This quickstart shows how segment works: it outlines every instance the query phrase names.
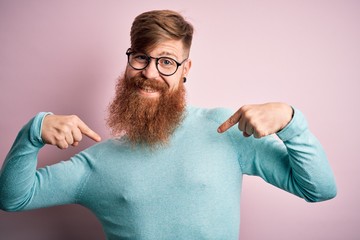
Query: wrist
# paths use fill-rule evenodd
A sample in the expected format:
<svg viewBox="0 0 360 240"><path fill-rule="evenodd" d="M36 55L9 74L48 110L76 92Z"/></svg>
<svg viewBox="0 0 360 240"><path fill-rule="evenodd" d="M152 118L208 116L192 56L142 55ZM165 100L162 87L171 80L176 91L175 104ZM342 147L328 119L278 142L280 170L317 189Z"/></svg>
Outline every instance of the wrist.
<svg viewBox="0 0 360 240"><path fill-rule="evenodd" d="M283 130L292 120L294 116L294 111L293 107L287 104L283 103L282 106L283 104L283 122L282 126L279 131Z"/></svg>

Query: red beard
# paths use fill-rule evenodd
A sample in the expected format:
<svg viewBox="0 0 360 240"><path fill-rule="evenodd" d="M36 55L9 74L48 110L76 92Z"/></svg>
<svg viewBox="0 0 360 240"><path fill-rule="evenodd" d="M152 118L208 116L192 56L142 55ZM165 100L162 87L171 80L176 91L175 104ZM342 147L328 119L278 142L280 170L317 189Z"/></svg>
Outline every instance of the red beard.
<svg viewBox="0 0 360 240"><path fill-rule="evenodd" d="M156 146L168 143L170 137L179 124L181 123L186 105L185 98L185 89L182 81L176 90L170 91L167 84L153 79L147 79L141 76L136 76L132 78L127 78L124 76L117 81L115 97L109 107L109 113L107 121L108 126L111 128L113 135L118 135L125 134L131 143L136 144L145 144L151 146ZM160 96L155 98L147 98L139 95L138 90L145 87L149 87L160 92Z"/></svg>

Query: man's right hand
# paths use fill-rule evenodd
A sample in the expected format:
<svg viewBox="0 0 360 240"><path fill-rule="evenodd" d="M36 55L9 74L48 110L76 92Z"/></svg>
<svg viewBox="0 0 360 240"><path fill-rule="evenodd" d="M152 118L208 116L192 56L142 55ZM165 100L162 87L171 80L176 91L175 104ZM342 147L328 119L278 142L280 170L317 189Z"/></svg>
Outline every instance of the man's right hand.
<svg viewBox="0 0 360 240"><path fill-rule="evenodd" d="M78 117L74 115L48 115L44 118L41 132L41 136L44 143L54 145L61 149L66 149L70 145L77 146L82 139L83 134L87 136L93 140L97 142L101 141L101 137L97 133L92 130Z"/></svg>

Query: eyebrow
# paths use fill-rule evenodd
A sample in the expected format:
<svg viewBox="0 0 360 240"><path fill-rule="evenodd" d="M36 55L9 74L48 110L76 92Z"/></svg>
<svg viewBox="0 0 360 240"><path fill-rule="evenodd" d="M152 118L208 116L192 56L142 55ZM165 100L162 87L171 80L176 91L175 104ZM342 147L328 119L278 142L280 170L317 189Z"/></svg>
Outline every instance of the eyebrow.
<svg viewBox="0 0 360 240"><path fill-rule="evenodd" d="M175 54L171 52L164 51L160 53L159 56L164 56L171 57L177 60L178 60L178 58Z"/></svg>

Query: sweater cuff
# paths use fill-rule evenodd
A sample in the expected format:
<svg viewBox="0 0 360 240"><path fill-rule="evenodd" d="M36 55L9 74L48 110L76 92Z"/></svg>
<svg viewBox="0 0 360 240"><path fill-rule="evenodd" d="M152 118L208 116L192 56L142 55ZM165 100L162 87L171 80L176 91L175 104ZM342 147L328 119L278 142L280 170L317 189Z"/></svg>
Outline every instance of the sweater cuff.
<svg viewBox="0 0 360 240"><path fill-rule="evenodd" d="M41 133L43 121L45 117L46 116L53 113L49 112L40 112L33 118L31 126L29 132L30 130L30 140L33 145L40 148L44 146L45 144L42 139L41 137Z"/></svg>
<svg viewBox="0 0 360 240"><path fill-rule="evenodd" d="M307 121L306 121L305 117L301 111L293 107L294 114L292 119L287 126L277 133L278 137L284 142L289 140L305 131L308 127Z"/></svg>

